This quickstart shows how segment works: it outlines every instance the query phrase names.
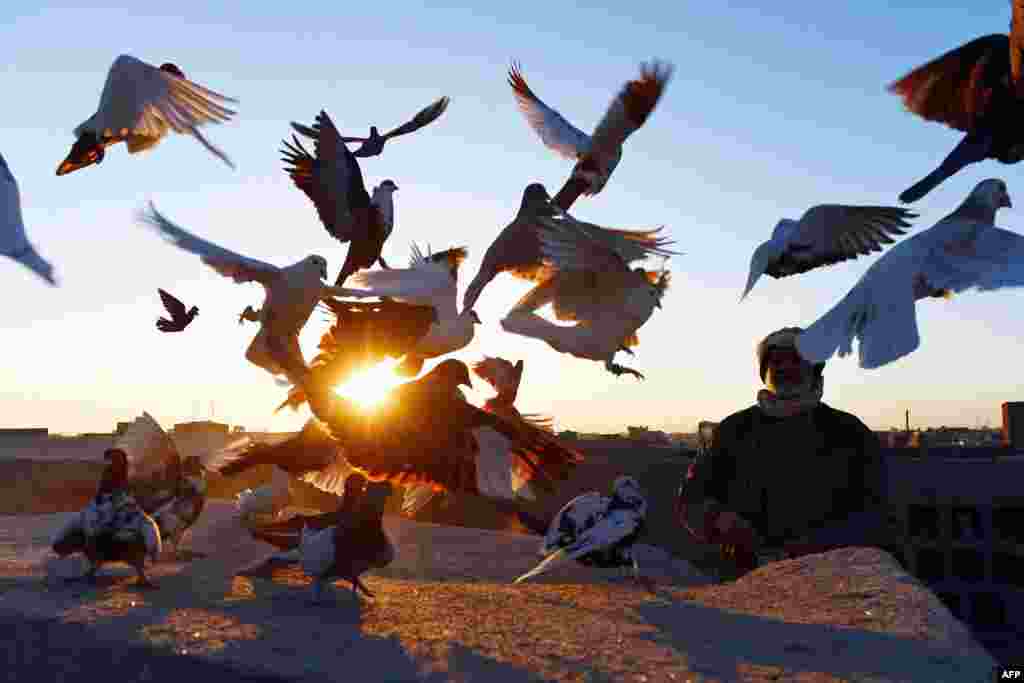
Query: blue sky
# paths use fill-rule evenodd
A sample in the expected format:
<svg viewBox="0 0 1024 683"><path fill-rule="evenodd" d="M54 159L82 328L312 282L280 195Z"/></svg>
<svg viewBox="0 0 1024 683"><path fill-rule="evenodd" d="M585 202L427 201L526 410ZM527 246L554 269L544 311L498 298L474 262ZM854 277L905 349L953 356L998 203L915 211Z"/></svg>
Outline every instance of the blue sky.
<svg viewBox="0 0 1024 683"><path fill-rule="evenodd" d="M617 430L630 423L685 430L751 404L759 387L754 358L755 341L780 326L812 323L854 284L874 256L795 278L761 281L742 305L737 304L752 252L782 216L795 218L815 203L897 204L897 193L932 168L959 138L957 132L913 118L884 86L913 67L973 37L1008 28L1009 3L902 3L775 3L769 11L749 2L583 5L523 1L478 9L411 4L249 3L244 14L186 0L175 4L179 17L163 16L161 7L120 8L14 2L0 9L5 97L2 151L19 182L29 237L56 267L62 288L51 289L11 261L0 262L4 315L0 327L0 427L47 425L54 431L104 430L147 409L163 424L208 415L252 428L290 429L300 426L305 414L270 416L283 391L242 356L256 328L235 324L238 311L263 299L258 285L236 285L134 223L133 213L147 200L188 229L246 255L284 265L315 251L327 257L333 278L347 249L327 236L308 200L282 172L278 150L292 119L309 123L323 107L347 134L364 134L371 122L387 130L444 93L453 99L447 113L431 127L390 144L383 155L362 163L367 184L396 180L396 227L384 257L404 263L412 240L438 249L465 243L471 251L460 284L470 280L487 245L514 214L526 183L540 180L554 194L572 166L545 148L524 121L504 80L509 59L518 59L534 92L588 132L625 81L636 76L640 62L657 56L676 64L675 77L647 125L631 137L610 184L598 197L579 199L572 212L581 219L616 227L666 226L684 254L669 262L674 279L663 308L641 329L637 357L620 359L648 374L646 383L608 375L599 364L560 355L541 342L504 334L496 323L528 287L506 275L487 288L476 308L484 323L461 359L492 355L527 359L520 409L553 414L561 427ZM879 429L902 423L905 408L917 425L999 423L999 403L1024 397L1022 380L1012 372L1024 326L1012 313L1024 303L1021 292L1003 291L919 304L923 346L908 358L876 371L859 370L855 358L833 359L826 370L826 401ZM72 129L94 112L108 67L123 52L156 64L171 60L198 83L241 100L236 120L205 131L238 165L233 172L188 138L172 136L150 152L130 157L122 146L110 150L103 165L57 179L53 172L73 142ZM1024 171L988 161L961 173L917 204L915 231L932 226L985 177L1004 177L1017 204L1024 207ZM157 286L201 307L200 319L182 335L162 335L153 326L161 310ZM326 324L317 313L301 337L308 357ZM1019 232L1020 210L1003 211L1000 225ZM490 394L480 381L475 400Z"/></svg>

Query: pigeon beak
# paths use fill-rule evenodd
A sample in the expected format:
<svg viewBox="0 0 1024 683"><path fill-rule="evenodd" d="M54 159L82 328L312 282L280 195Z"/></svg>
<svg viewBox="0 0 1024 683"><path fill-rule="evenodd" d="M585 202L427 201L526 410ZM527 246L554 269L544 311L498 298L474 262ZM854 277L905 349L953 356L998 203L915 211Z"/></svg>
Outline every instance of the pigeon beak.
<svg viewBox="0 0 1024 683"><path fill-rule="evenodd" d="M655 300L655 306L656 308L660 309L662 308L662 304L660 298Z"/></svg>
<svg viewBox="0 0 1024 683"><path fill-rule="evenodd" d="M1008 194L1009 193L1004 193L1003 198L1001 205L1007 208L1012 208L1012 202Z"/></svg>

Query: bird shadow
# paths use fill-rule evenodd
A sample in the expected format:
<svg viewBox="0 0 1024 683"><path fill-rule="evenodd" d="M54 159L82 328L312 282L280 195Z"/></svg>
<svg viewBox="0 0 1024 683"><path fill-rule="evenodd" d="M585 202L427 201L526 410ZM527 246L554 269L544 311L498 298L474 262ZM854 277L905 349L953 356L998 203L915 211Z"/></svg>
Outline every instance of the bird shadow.
<svg viewBox="0 0 1024 683"><path fill-rule="evenodd" d="M640 637L674 649L688 661L692 673L729 680L742 678L752 670L773 670L776 675L796 676L820 671L844 680L857 680L879 676L889 680L944 680L954 671L958 672L957 680L969 680L974 671L968 669L979 664L977 658L960 657L963 653L950 646L868 630L824 625L793 623L765 617L729 612L689 602L673 603L648 602L635 607L637 615L656 629Z"/></svg>

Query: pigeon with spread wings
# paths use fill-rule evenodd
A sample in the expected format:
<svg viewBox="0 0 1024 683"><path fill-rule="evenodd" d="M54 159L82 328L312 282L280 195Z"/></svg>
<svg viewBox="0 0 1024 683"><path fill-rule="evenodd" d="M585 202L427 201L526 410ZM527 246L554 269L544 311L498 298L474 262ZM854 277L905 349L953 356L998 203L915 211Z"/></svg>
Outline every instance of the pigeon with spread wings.
<svg viewBox="0 0 1024 683"><path fill-rule="evenodd" d="M607 230L603 232L564 214L557 219L540 218L542 250L546 259L556 267L551 277L536 286L519 301L499 324L508 332L542 340L557 351L586 359L604 361L606 370L616 375L631 374L642 380L642 373L613 362L617 351L630 352L639 342L636 332L661 305L662 298L669 285L669 272L629 268L629 263L647 257L652 252L646 244L623 239ZM574 326L557 325L537 315L535 311L550 303L558 320L577 322Z"/></svg>
<svg viewBox="0 0 1024 683"><path fill-rule="evenodd" d="M639 566L633 552L633 547L645 531L648 503L638 482L633 477L623 476L615 480L611 496L604 496L595 491L578 496L566 504L553 519L545 536L539 553L546 558L533 569L517 578L513 583L519 583L543 573L563 563L574 560L586 566L602 568L632 568L634 580L652 589L654 584L649 578L641 575Z"/></svg>
<svg viewBox="0 0 1024 683"><path fill-rule="evenodd" d="M183 302L162 289L157 289L164 307L170 316L170 319L162 317L157 320L156 327L163 332L179 332L185 329L199 313L198 307L194 305L187 310Z"/></svg>
<svg viewBox="0 0 1024 683"><path fill-rule="evenodd" d="M769 240L758 246L751 259L749 276L741 300L746 297L762 274L767 274L774 278L782 278L880 251L883 244L892 244L895 240L889 235L903 235L910 224L907 220L918 216L904 209L896 207L823 204L808 209L798 221L783 219L778 222Z"/></svg>
<svg viewBox="0 0 1024 683"><path fill-rule="evenodd" d="M56 175L61 176L103 161L107 147L124 141L129 153L134 154L154 147L170 132L192 135L209 151L234 169L233 163L223 152L206 140L199 129L205 124L228 122L236 112L223 106L238 101L203 87L187 79L179 67L165 62L159 68L128 55L120 55L110 68L97 111L74 130L76 140L67 157L57 168Z"/></svg>
<svg viewBox="0 0 1024 683"><path fill-rule="evenodd" d="M1024 236L996 227L994 223L998 209L1012 206L1005 182L998 179L987 179L978 184L956 210L932 227L900 242L872 264L849 293L830 310L796 337L798 353L811 364L824 363L838 350L840 357L851 354L853 339L859 339L859 366L866 369L878 368L913 352L920 344L916 315L916 302L924 298L945 298L970 289L988 290L1024 286Z"/></svg>
<svg viewBox="0 0 1024 683"><path fill-rule="evenodd" d="M1005 164L1014 164L1024 159L1024 140L1019 123L1024 112L1024 74L1021 69L1024 56L1024 0L1011 0L1012 14L1009 34L989 34L970 41L913 70L889 86L889 91L899 96L909 111L926 120L940 123L965 133L959 143L937 168L899 195L902 202L918 201L944 181L969 165L991 158Z"/></svg>
<svg viewBox="0 0 1024 683"><path fill-rule="evenodd" d="M639 79L628 82L612 102L605 114L590 136L582 132L533 93L520 72L518 64L513 63L508 78L520 109L531 126L546 146L564 157L575 160L576 164L569 179L554 199L554 204L567 211L581 194L595 195L601 192L621 158L623 142L645 123L661 97L674 69L671 65L656 61L649 64L642 64Z"/></svg>
<svg viewBox="0 0 1024 683"><path fill-rule="evenodd" d="M414 243L408 268L370 271L363 271L353 276L352 283L360 289L345 288L342 297L388 297L396 301L432 307L436 312L437 318L428 331L408 353L396 370L399 375L413 377L419 373L425 360L454 352L467 346L473 339L475 325L481 322L473 309L458 311L457 294L457 280L459 267L468 254L464 247L458 247L435 253L429 252L424 255Z"/></svg>
<svg viewBox="0 0 1024 683"><path fill-rule="evenodd" d="M321 281L327 277L327 262L322 256L310 255L296 263L283 268L236 253L190 233L161 215L150 202L149 210L139 213L139 221L156 229L163 238L178 247L200 257L203 262L221 274L239 283L256 282L263 286L266 295L260 314L261 328L245 353L248 361L274 375L285 374L293 385L301 385L308 371L299 343L299 334L318 303L337 294L339 289L326 285Z"/></svg>
<svg viewBox="0 0 1024 683"><path fill-rule="evenodd" d="M553 265L545 257L541 245L540 232L543 228L539 219L558 217L564 212L553 204L544 186L539 183L531 183L524 189L520 207L515 217L501 232L487 249L477 273L463 295L463 310L472 309L483 290L498 274L504 272L526 281L540 283L549 279L553 273ZM615 244L616 248L633 253L639 248L647 254L666 256L673 254L665 248L670 241L658 235L661 228L650 230L625 230L605 228L587 223L577 222L581 230L592 234L599 240Z"/></svg>
<svg viewBox="0 0 1024 683"><path fill-rule="evenodd" d="M485 427L473 431L480 452L477 457L478 475L478 487L485 496L492 499L500 508L502 502L514 503L520 499L535 500L536 496L529 483L531 472L530 466L517 452L507 437L490 428ZM553 432L551 418L532 414L522 415L514 405L525 364L521 359L514 365L505 358L486 357L472 365L473 372L490 384L498 393L485 402L483 409L513 423L523 422L548 432ZM413 517L441 492L429 484L420 484L405 489L402 510L403 514ZM564 461L566 468L574 467L579 461ZM564 479L570 472L555 473L555 478ZM512 513L519 514L518 508Z"/></svg>
<svg viewBox="0 0 1024 683"><path fill-rule="evenodd" d="M26 266L52 286L57 285L52 266L49 262L42 258L27 238L22 213L19 187L4 158L0 154L0 254Z"/></svg>
<svg viewBox="0 0 1024 683"><path fill-rule="evenodd" d="M356 137L341 137L342 141L346 143L355 142L363 143L354 153L354 157L368 157L380 155L386 143L389 139L413 132L433 122L444 113L450 102L450 98L443 96L417 113L412 119L381 136L376 126L371 126L369 137L364 138Z"/></svg>
<svg viewBox="0 0 1024 683"><path fill-rule="evenodd" d="M347 257L335 284L340 287L352 273L379 262L382 267L387 267L381 256L382 247L392 231L394 222L393 192L398 189L393 181L386 180L376 187L372 196L367 192L359 165L353 153L348 149L327 113L321 111L312 127L292 123L292 128L315 141L315 157L308 152L293 134L293 145L285 140L282 160L291 166L285 168L295 185L307 195L314 204L321 221L329 234L341 243L349 242Z"/></svg>

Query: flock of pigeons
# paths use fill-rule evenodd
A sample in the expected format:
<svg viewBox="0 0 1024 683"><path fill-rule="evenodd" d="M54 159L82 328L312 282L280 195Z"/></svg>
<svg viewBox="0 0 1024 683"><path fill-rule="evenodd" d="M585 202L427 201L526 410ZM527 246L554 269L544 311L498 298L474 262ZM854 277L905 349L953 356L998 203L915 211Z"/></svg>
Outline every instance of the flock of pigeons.
<svg viewBox="0 0 1024 683"><path fill-rule="evenodd" d="M266 488L240 497L242 516L253 535L279 548L278 560L299 561L318 581L337 575L364 589L358 575L395 557L379 520L394 485L405 487L403 509L411 515L444 490L484 496L501 505L535 497L539 488L552 492L583 456L556 440L547 421L520 413L513 405L524 365L487 357L473 369L499 393L481 409L467 402L459 387L472 385L468 366L451 358L394 390L391 402L369 412L332 390L355 372L388 358L401 359L397 373L417 377L425 360L445 356L468 345L480 320L472 308L488 283L503 272L534 284L499 324L508 332L540 339L559 352L601 362L612 374L642 374L613 360L638 345L637 331L661 305L670 274L630 266L653 255L668 259L672 242L654 230L617 230L579 221L567 212L579 197L600 194L621 159L623 142L647 121L670 79L672 67L655 61L622 89L590 136L579 130L532 92L515 62L507 75L517 104L545 145L575 162L569 178L553 199L539 182L526 185L516 217L495 238L458 306L457 281L466 248L423 253L414 245L408 268L389 268L380 254L394 227L394 181L385 180L368 193L358 159L380 155L387 141L429 125L444 113L450 101L444 96L383 136L372 126L368 138L343 137L325 110L309 125L291 123L295 133L282 149L285 171L312 202L327 233L350 248L336 281L329 286L327 260L315 254L285 268L258 261L205 240L169 220L150 205L139 220L226 277L262 284L266 296L259 312L248 306L238 319L261 324L245 356L291 390L279 409L308 403L314 416L297 435L279 443L244 439L204 458L203 468L230 476L260 464L274 464L282 474ZM800 354L812 364L849 353L858 338L861 368L876 368L907 355L919 346L915 301L976 289L1024 285L1024 237L994 226L997 210L1012 205L1005 182L991 178L978 184L958 208L931 228L902 241L880 257L841 301L797 337ZM965 165L990 157L1012 164L1024 157L1013 121L1024 100L1021 71L1024 0L1014 0L1011 35L985 35L917 69L891 86L913 113L965 131L965 138L939 168L899 196L905 202L917 200ZM200 126L231 119L230 99L191 82L171 63L158 67L121 55L110 70L97 112L74 131L77 139L58 176L101 162L107 146L123 141L131 154L153 147L170 131L191 134L228 165L232 162L199 133ZM743 300L762 274L781 278L883 250L917 216L897 206L814 205L797 221L783 219L752 257ZM647 505L635 479L617 479L612 497L589 494L571 501L547 527L543 553L549 558L522 579L542 571L558 558L636 567L629 549L643 528ZM0 249L54 284L52 269L25 238L15 181L4 164L7 194ZM292 476L343 497L338 512L279 520ZM298 334L319 305L335 316L312 363L305 363ZM199 312L160 290L169 317L156 323L164 332L183 331ZM566 327L536 314L547 303ZM297 136L313 140L311 153Z"/></svg>

